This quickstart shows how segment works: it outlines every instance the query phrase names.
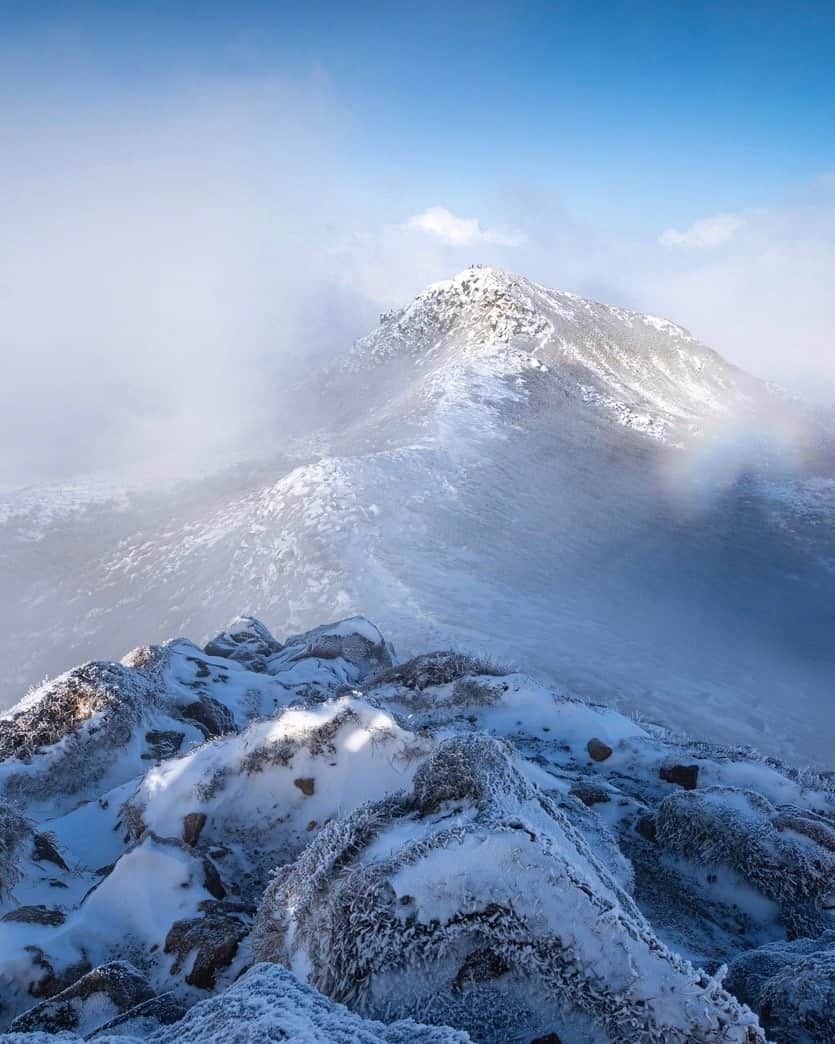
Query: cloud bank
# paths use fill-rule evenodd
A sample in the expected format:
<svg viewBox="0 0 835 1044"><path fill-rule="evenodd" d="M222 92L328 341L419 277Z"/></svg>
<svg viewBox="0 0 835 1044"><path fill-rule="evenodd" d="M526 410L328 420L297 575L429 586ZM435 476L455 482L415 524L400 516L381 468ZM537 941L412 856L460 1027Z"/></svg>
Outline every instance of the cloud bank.
<svg viewBox="0 0 835 1044"><path fill-rule="evenodd" d="M742 226L744 222L740 216L733 214L721 214L713 217L697 220L684 231L673 228L666 229L658 238L661 245L669 247L685 247L699 249L713 248L729 241Z"/></svg>
<svg viewBox="0 0 835 1044"><path fill-rule="evenodd" d="M410 217L406 224L408 228L418 230L452 246L475 246L487 244L508 247L520 246L526 239L520 232L504 232L483 229L479 221L473 218L459 218L443 206L432 206L421 213Z"/></svg>
<svg viewBox="0 0 835 1044"><path fill-rule="evenodd" d="M203 471L279 443L292 404L282 397L289 371L315 365L371 329L380 311L404 303L431 281L446 278L474 260L505 267L552 286L673 318L742 367L835 402L835 178L825 177L777 206L695 220L689 227L627 237L580 221L562 203L554 186L484 184L477 217L457 197L420 199L420 172L404 173L411 206L369 176L363 184L351 174L353 117L343 111L323 75L294 81L271 78L188 79L149 101L109 108L105 94L93 109L57 91L20 114L11 104L0 106L0 198L4 206L0 261L0 346L4 367L0 390L0 489L102 470L132 479Z"/></svg>

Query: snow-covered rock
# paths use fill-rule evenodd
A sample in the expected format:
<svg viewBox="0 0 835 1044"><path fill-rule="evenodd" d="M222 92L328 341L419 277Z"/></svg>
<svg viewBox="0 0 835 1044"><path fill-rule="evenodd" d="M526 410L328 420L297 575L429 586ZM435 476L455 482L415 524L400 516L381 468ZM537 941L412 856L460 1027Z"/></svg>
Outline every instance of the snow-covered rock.
<svg viewBox="0 0 835 1044"><path fill-rule="evenodd" d="M835 932L829 930L817 938L803 938L790 943L773 943L740 955L730 966L727 983L741 999L759 1013L770 1040L778 1044L792 1044L809 1041L815 1042L835 1039Z"/></svg>
<svg viewBox="0 0 835 1044"><path fill-rule="evenodd" d="M172 1026L163 1026L150 1034L139 1033L135 1037L131 1031L148 1027L150 1001L130 1010L120 1018L112 1020L88 1038L100 1044L139 1044L140 1039L152 1044L227 1044L232 1039L238 1044L405 1044L468 1044L469 1038L465 1033L448 1028L421 1025L409 1019L386 1024L363 1019L298 982L294 977L275 965L262 964L254 968L222 995L199 1003ZM12 1032L0 1037L4 1044L80 1044L84 1038L69 1033L56 1035L34 1032Z"/></svg>
<svg viewBox="0 0 835 1044"><path fill-rule="evenodd" d="M47 1040L39 1027L59 1025L102 1041L208 1039L234 1018L240 1039L322 1039L515 1041L563 1039L580 1044L619 1044L628 1041L763 1041L763 1032L748 1004L787 1041L800 1025L810 1041L825 1044L834 883L835 790L831 777L794 769L747 749L691 741L520 673L496 657L441 650L399 662L384 635L364 618L352 618L279 641L258 621L239 617L206 652L183 638L135 650L120 664L91 664L46 683L5 721L0 772L0 1028L16 1027L9 1040ZM115 962L129 962L147 995L128 1006L95 985ZM243 975L259 957L280 962L323 995L312 993L275 967ZM815 944L790 939L820 934Z"/></svg>
<svg viewBox="0 0 835 1044"><path fill-rule="evenodd" d="M40 1032L55 1034L65 1031L74 1031L83 1036L87 1036L108 1021L151 999L153 995L148 980L126 961L115 961L90 971L57 995L41 1002L16 1019L10 1028L11 1033Z"/></svg>
<svg viewBox="0 0 835 1044"><path fill-rule="evenodd" d="M573 1041L646 1042L763 1041L754 1017L716 982L661 946L631 899L595 857L587 843L551 801L527 783L514 764L509 749L487 737L469 736L448 740L416 773L413 790L367 806L322 832L295 864L280 871L265 894L254 936L255 956L280 962L321 991L371 1017L399 1017L418 1012L427 1021L460 1026L482 1041L544 1038L549 1032Z"/></svg>

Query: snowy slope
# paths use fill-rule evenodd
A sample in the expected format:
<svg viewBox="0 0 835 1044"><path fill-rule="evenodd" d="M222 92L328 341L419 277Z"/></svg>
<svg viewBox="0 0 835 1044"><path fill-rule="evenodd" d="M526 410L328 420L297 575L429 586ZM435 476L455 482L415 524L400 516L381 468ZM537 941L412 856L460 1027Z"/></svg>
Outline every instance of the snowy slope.
<svg viewBox="0 0 835 1044"><path fill-rule="evenodd" d="M429 288L404 309L389 314L339 362L293 389L299 419L285 456L159 494L62 514L33 534L21 516L0 525L0 565L6 577L0 649L11 668L4 682L6 704L69 660L120 654L138 632L160 641L175 632L207 637L218 614L231 616L244 606L280 629L300 630L333 613L368 612L406 653L437 643L492 651L573 689L689 731L826 764L835 736L831 715L820 714L835 666L832 632L835 597L835 466L831 432L798 405L727 363L674 323L578 298L494 269L475 268Z"/></svg>
<svg viewBox="0 0 835 1044"><path fill-rule="evenodd" d="M684 740L487 660L447 651L399 661L379 629L357 616L279 641L257 620L241 616L203 649L182 639L133 651L121 664L88 663L47 684L5 719L0 730L0 1039L11 1044L49 1044L51 1040L170 1044L176 1041L386 1041L392 1044L570 1041L574 1044L766 1044L825 1043L832 1039L831 962L835 936L835 789L830 778L737 748Z"/></svg>

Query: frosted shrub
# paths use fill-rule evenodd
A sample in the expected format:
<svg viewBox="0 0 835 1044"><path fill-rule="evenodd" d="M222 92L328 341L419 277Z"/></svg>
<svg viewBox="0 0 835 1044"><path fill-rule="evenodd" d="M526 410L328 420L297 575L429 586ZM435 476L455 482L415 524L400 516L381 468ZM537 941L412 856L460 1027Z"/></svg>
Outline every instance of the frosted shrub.
<svg viewBox="0 0 835 1044"><path fill-rule="evenodd" d="M24 843L32 838L32 828L28 819L14 807L4 802L0 802L0 899L7 898L20 878L19 865Z"/></svg>

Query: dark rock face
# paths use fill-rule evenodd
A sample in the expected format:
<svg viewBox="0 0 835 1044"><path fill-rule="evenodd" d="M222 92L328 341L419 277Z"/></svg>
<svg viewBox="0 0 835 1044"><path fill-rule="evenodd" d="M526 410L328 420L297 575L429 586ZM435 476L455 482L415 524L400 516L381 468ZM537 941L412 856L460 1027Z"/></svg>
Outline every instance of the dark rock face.
<svg viewBox="0 0 835 1044"><path fill-rule="evenodd" d="M310 777L294 778L293 784L306 796L313 796L315 789L315 779Z"/></svg>
<svg viewBox="0 0 835 1044"><path fill-rule="evenodd" d="M47 834L39 833L34 835L33 840L33 853L32 858L36 861L41 861L50 862L56 865L63 870L68 870L67 865L61 855L54 840Z"/></svg>
<svg viewBox="0 0 835 1044"><path fill-rule="evenodd" d="M185 843L191 846L195 846L198 842L199 838L207 819L206 813L200 812L192 812L185 815L183 822L183 839Z"/></svg>
<svg viewBox="0 0 835 1044"><path fill-rule="evenodd" d="M162 760L176 755L179 752L186 734L172 730L150 730L144 736L149 749L142 757L147 759Z"/></svg>
<svg viewBox="0 0 835 1044"><path fill-rule="evenodd" d="M115 961L99 967L85 974L69 988L32 1008L13 1021L10 1028L11 1032L36 1032L57 1033L63 1030L70 1031L77 1029L84 1021L86 1003L98 995L103 995L120 1011L126 1011L154 996L146 978L126 961Z"/></svg>
<svg viewBox="0 0 835 1044"><path fill-rule="evenodd" d="M42 905L20 906L2 916L2 922L9 922L56 926L63 924L66 919L65 913L59 908L52 908Z"/></svg>
<svg viewBox="0 0 835 1044"><path fill-rule="evenodd" d="M662 767L659 771L660 778L665 781L679 786L686 790L695 790L698 784L699 766L694 764L690 765L677 765Z"/></svg>
<svg viewBox="0 0 835 1044"><path fill-rule="evenodd" d="M197 951L192 969L186 977L186 981L191 985L208 990L214 987L218 971L229 966L234 959L241 941L248 932L248 927L240 917L218 908L208 912L202 917L175 922L168 933L165 943L165 954L177 954L172 971L178 973L190 954Z"/></svg>
<svg viewBox="0 0 835 1044"><path fill-rule="evenodd" d="M608 745L597 738L593 738L588 741L587 750L590 758L596 762L602 762L607 760L613 753L613 749Z"/></svg>
<svg viewBox="0 0 835 1044"><path fill-rule="evenodd" d="M657 839L657 829L654 816L648 815L644 815L639 817L635 824L635 831L639 834L646 840L655 843Z"/></svg>
<svg viewBox="0 0 835 1044"><path fill-rule="evenodd" d="M221 900L225 898L227 893L219 873L213 862L209 858L204 858L202 863L204 874L204 879L203 884L207 891L216 899Z"/></svg>
<svg viewBox="0 0 835 1044"><path fill-rule="evenodd" d="M227 707L211 696L203 695L201 699L192 703L181 709L180 713L183 718L194 723L201 728L207 738L213 738L237 731L233 716Z"/></svg>

